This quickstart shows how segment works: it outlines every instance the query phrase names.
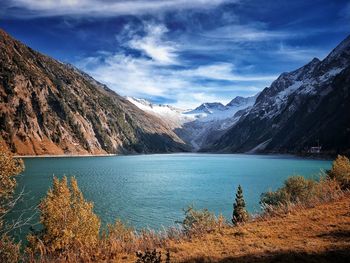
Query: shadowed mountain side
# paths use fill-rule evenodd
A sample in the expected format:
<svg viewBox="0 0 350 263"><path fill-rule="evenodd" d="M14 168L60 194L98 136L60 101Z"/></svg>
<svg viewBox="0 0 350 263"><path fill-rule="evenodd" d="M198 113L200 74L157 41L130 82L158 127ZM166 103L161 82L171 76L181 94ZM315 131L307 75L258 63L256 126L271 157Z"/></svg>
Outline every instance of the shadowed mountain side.
<svg viewBox="0 0 350 263"><path fill-rule="evenodd" d="M307 151L311 147L320 144L323 153L349 153L350 149L350 104L349 88L350 84L350 36L341 43L323 60L314 59L306 65L292 72L284 73L267 88L260 93L254 105L249 112L244 116L218 140L209 147L205 147L202 151L230 152L261 152L298 153Z"/></svg>

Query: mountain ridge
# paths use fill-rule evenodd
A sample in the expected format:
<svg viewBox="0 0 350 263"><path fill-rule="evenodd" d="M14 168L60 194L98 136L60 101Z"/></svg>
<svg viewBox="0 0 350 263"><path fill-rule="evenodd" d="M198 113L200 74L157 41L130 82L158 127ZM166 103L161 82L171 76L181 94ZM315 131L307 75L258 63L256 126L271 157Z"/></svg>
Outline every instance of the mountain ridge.
<svg viewBox="0 0 350 263"><path fill-rule="evenodd" d="M187 151L188 147L163 121L156 117L140 110L131 103L91 77L73 66L62 63L38 52L17 41L4 31L0 29L0 128L2 140L13 152L21 155L64 154L145 153Z"/></svg>
<svg viewBox="0 0 350 263"><path fill-rule="evenodd" d="M305 65L293 71L281 74L269 87L264 89L258 96L254 105L247 115L243 117L221 137L210 146L201 151L232 152L261 152L296 153L307 152L310 147L320 144L323 152L334 153L348 153L350 148L350 118L348 112L350 112L349 90L350 84L350 36L344 40L321 61L315 58Z"/></svg>

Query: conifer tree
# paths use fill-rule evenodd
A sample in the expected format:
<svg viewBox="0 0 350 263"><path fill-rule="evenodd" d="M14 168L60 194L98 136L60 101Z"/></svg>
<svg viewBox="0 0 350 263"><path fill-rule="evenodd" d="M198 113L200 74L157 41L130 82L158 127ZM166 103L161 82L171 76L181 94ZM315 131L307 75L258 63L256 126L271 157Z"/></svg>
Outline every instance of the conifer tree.
<svg viewBox="0 0 350 263"><path fill-rule="evenodd" d="M237 223L242 223L247 221L249 216L247 210L246 212L244 197L243 198L243 193L241 185L239 185L237 191L236 195L235 202L233 205L233 214L232 223L235 225L239 224Z"/></svg>

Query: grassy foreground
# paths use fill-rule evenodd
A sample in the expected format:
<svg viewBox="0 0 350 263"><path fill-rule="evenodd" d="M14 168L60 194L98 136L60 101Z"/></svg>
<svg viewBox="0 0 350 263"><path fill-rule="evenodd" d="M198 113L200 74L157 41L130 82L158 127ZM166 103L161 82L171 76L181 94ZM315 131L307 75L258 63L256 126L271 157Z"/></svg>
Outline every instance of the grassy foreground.
<svg viewBox="0 0 350 263"><path fill-rule="evenodd" d="M312 208L301 208L299 207L288 214L266 218L260 218L253 221L237 227L225 227L221 230L188 240L178 241L171 241L168 245L171 257L171 262L319 262L347 262L350 257L350 195L347 194L339 200L319 205ZM135 262L136 258L133 254L131 255L126 255L116 261L125 262Z"/></svg>

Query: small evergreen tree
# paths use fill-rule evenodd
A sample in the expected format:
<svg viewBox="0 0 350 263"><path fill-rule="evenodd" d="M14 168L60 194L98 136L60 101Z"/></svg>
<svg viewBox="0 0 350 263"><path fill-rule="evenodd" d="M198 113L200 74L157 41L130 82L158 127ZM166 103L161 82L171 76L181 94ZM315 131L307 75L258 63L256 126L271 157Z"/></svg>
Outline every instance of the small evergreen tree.
<svg viewBox="0 0 350 263"><path fill-rule="evenodd" d="M235 225L239 224L237 223L242 223L247 221L249 216L247 211L245 207L246 207L243 195L243 193L241 185L239 185L237 191L236 195L235 202L233 205L233 214L232 223Z"/></svg>

